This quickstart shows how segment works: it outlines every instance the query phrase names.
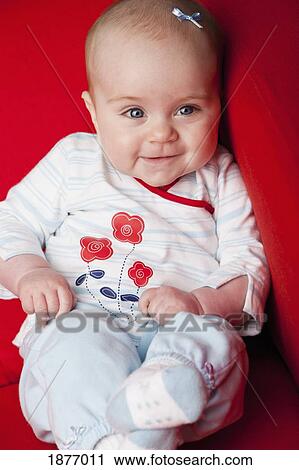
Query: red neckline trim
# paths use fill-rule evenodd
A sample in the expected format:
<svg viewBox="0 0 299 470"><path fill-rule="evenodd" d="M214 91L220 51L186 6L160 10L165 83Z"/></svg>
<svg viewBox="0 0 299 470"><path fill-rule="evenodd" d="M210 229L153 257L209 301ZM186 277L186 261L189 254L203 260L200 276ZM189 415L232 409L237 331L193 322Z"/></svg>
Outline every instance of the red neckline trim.
<svg viewBox="0 0 299 470"><path fill-rule="evenodd" d="M179 177L171 183L167 185L159 187L157 188L160 189L164 191L167 191L179 181L181 177Z"/></svg>
<svg viewBox="0 0 299 470"><path fill-rule="evenodd" d="M196 207L201 207L205 209L212 214L214 213L214 209L208 202L201 200L195 200L176 195L169 193L164 189L173 186L177 182L179 178L169 185L167 185L162 187L163 189L156 187L154 187L146 183L142 180L136 177L134 177L135 180L151 192L156 194L161 197L184 205Z"/></svg>

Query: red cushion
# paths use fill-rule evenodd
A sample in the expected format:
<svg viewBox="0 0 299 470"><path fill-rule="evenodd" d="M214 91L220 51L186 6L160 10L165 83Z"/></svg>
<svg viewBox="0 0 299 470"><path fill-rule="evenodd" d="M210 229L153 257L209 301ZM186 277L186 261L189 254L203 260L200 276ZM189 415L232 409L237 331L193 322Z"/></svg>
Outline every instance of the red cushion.
<svg viewBox="0 0 299 470"><path fill-rule="evenodd" d="M22 366L22 359L18 352L18 348L14 346L11 342L26 316L26 314L22 311L19 300L14 300L8 301L0 300L0 308L1 316L3 319L3 324L0 330L0 387L9 384L18 383L20 373Z"/></svg>
<svg viewBox="0 0 299 470"><path fill-rule="evenodd" d="M299 264L299 251L297 237L299 226L299 171L297 143L299 57L298 53L299 33L299 24L297 20L299 12L297 0L290 0L285 8L278 0L239 2L232 0L203 0L222 24L227 40L227 50L225 68L225 103L229 103L225 117L225 136L229 135L230 144L239 164L252 201L269 261L271 271L273 287L270 298L269 320L275 341L299 384L299 330L297 296L297 281L296 268Z"/></svg>
<svg viewBox="0 0 299 470"><path fill-rule="evenodd" d="M18 384L12 385L0 388L0 414L2 419L3 427L1 427L1 440L0 449L22 449L26 450L39 449L58 449L54 444L48 444L43 442L36 438L30 425L25 420L21 411L18 398Z"/></svg>

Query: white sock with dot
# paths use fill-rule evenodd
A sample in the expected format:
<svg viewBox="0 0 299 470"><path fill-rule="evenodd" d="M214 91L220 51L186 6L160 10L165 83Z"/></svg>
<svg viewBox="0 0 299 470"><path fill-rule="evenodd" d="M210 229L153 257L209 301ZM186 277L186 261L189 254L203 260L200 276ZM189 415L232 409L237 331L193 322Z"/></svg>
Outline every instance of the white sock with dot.
<svg viewBox="0 0 299 470"><path fill-rule="evenodd" d="M208 401L209 391L205 382L199 371L193 367L165 357L160 360L151 360L144 363L125 380L120 389L112 398L107 408L106 418L115 429L120 432L126 432L141 429L162 429L179 426L197 421L202 413Z"/></svg>

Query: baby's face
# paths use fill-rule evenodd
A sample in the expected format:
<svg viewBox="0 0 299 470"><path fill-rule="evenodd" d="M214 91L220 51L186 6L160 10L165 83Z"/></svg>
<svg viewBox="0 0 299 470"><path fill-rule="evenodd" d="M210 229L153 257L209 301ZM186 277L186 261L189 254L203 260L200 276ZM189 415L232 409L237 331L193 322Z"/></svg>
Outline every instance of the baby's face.
<svg viewBox="0 0 299 470"><path fill-rule="evenodd" d="M107 157L115 168L124 173L141 179L152 186L162 186L170 183L177 178L200 168L210 160L216 148L218 139L218 120L220 113L220 103L217 84L217 64L215 56L203 45L201 53L192 49L187 45L166 39L161 42L146 40L130 39L132 40L107 41L105 49L101 54L99 65L99 79L95 81L93 101L87 91L82 95L88 108L97 131L98 138Z"/></svg>

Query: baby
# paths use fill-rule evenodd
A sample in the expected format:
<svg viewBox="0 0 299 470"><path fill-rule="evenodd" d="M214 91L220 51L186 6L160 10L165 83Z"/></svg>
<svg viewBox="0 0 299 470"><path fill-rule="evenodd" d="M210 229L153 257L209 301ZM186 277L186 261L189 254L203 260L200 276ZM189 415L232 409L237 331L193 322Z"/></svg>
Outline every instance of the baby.
<svg viewBox="0 0 299 470"><path fill-rule="evenodd" d="M78 132L61 139L24 179L10 190L5 201L0 202L0 277L2 298L19 298L27 317L14 341L24 360L19 386L21 407L36 436L43 441L56 443L59 449L175 449L182 444L200 439L239 419L242 414L248 362L243 336L258 334L263 324L263 311L269 288L269 271L250 201L238 167L230 153L218 142L218 127L221 111L221 78L222 38L215 21L205 8L190 0L123 0L114 4L97 20L88 33L86 47L88 90L81 93L97 134Z"/></svg>

